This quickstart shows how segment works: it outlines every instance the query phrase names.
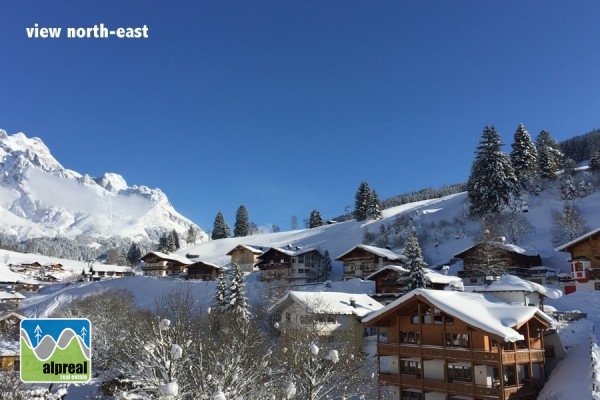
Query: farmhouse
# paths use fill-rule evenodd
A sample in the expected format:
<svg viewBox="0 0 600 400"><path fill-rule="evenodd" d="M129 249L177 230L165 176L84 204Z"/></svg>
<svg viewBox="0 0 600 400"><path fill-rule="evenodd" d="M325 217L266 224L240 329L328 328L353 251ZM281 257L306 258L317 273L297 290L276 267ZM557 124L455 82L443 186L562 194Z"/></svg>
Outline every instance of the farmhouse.
<svg viewBox="0 0 600 400"><path fill-rule="evenodd" d="M187 266L187 279L192 280L198 280L209 281L216 280L226 269L215 264L210 263L202 261L196 261Z"/></svg>
<svg viewBox="0 0 600 400"><path fill-rule="evenodd" d="M388 265L401 265L406 258L402 255L387 249L378 247L360 244L353 247L335 258L335 260L343 262L344 267L343 278L345 280L355 278L363 278Z"/></svg>
<svg viewBox="0 0 600 400"><path fill-rule="evenodd" d="M259 261L259 256L264 252L260 249L252 246L240 244L235 247L226 254L231 257L231 265L236 264L241 267L244 272L253 272L256 266Z"/></svg>
<svg viewBox="0 0 600 400"><path fill-rule="evenodd" d="M576 290L600 290L600 227L556 248L555 250L570 253L570 271L573 283L565 285L565 292L570 293Z"/></svg>
<svg viewBox="0 0 600 400"><path fill-rule="evenodd" d="M141 268L144 275L148 276L173 277L177 277L187 273L187 266L193 262L185 257L174 254L168 254L156 251L152 251L141 257L142 264Z"/></svg>
<svg viewBox="0 0 600 400"><path fill-rule="evenodd" d="M317 250L313 248L300 248L289 246L286 248L271 248L259 256L259 260L258 267L261 272L261 278L263 281L286 280L295 283L307 283L317 281L320 277L320 272L324 259L323 255Z"/></svg>
<svg viewBox="0 0 600 400"><path fill-rule="evenodd" d="M383 398L406 399L481 399L486 398L503 399L535 399L546 378L543 331L553 326L553 320L536 307L511 305L489 299L484 294L444 290L416 289L363 319L363 324L368 327L376 327L378 331L378 341L377 345L380 393Z"/></svg>

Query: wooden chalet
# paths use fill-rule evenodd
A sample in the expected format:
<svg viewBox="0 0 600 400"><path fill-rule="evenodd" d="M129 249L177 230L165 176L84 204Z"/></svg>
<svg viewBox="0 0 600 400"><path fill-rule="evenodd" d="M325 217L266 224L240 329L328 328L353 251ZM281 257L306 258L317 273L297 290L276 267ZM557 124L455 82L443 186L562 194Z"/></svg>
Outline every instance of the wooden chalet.
<svg viewBox="0 0 600 400"><path fill-rule="evenodd" d="M19 339L20 331L20 323L26 317L22 315L15 312L8 311L6 312L0 313L0 337L8 338L7 337L17 340Z"/></svg>
<svg viewBox="0 0 600 400"><path fill-rule="evenodd" d="M197 261L187 266L187 279L191 280L195 280L212 281L217 279L220 274L224 273L225 269L218 265L202 261Z"/></svg>
<svg viewBox="0 0 600 400"><path fill-rule="evenodd" d="M18 340L0 340L0 372L16 372L20 371L20 344Z"/></svg>
<svg viewBox="0 0 600 400"><path fill-rule="evenodd" d="M133 268L126 266L121 266L102 264L92 264L87 273L84 273L88 279L95 281L108 278L116 278L126 276L133 276Z"/></svg>
<svg viewBox="0 0 600 400"><path fill-rule="evenodd" d="M377 328L377 355L379 375L379 398L424 400L429 399L524 399L535 400L546 379L544 340L544 331L551 327L553 322L548 316L536 307L524 306L512 306L505 303L488 301L484 294L445 290L416 289L363 319L363 326Z"/></svg>
<svg viewBox="0 0 600 400"><path fill-rule="evenodd" d="M289 246L285 248L270 248L259 256L258 268L261 272L261 279L264 281L285 280L296 283L307 283L319 280L319 270L324 259L323 255L318 250L311 248L302 248Z"/></svg>
<svg viewBox="0 0 600 400"><path fill-rule="evenodd" d="M522 276L527 276L530 268L543 265L539 254L536 250L529 248L525 248L510 244L504 243L502 238L498 242L492 243L496 250L495 258L504 260L507 265L507 272ZM458 276L463 279L465 284L479 284L484 283L486 277L486 273L481 271L480 267L482 255L485 251L485 245L482 243L478 243L473 246L459 253L454 255L454 257L462 260L464 266L463 271L458 271Z"/></svg>
<svg viewBox="0 0 600 400"><path fill-rule="evenodd" d="M263 253L262 249L255 247L247 245L240 244L228 252L226 255L231 257L231 265L236 264L240 266L244 272L253 272L256 266L259 261L259 256Z"/></svg>
<svg viewBox="0 0 600 400"><path fill-rule="evenodd" d="M187 273L187 265L194 263L185 257L174 254L168 254L156 251L152 251L141 257L142 264L141 268L144 276L174 277L183 275Z"/></svg>
<svg viewBox="0 0 600 400"><path fill-rule="evenodd" d="M336 261L341 261L344 266L343 279L346 280L354 278L363 278L388 265L401 265L406 258L402 255L394 252L388 249L361 244L352 248L335 258Z"/></svg>
<svg viewBox="0 0 600 400"><path fill-rule="evenodd" d="M600 290L600 227L556 248L555 250L570 253L570 273L573 281L571 285L565 286L565 291L569 293L576 290Z"/></svg>
<svg viewBox="0 0 600 400"><path fill-rule="evenodd" d="M0 291L0 303L4 303L15 306L19 306L21 303L25 298L25 296L20 293L12 291L10 292L4 291Z"/></svg>

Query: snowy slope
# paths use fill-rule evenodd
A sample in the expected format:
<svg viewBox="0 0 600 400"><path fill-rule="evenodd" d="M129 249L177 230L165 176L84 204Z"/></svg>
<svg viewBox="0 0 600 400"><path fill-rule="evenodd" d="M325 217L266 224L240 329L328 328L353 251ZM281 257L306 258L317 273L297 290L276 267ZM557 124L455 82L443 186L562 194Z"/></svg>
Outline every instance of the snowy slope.
<svg viewBox="0 0 600 400"><path fill-rule="evenodd" d="M178 213L169 202L165 194L158 189L151 189L145 186L129 186L123 177L114 173L107 173L100 177L94 178L64 168L51 154L49 150L39 138L28 138L22 133L11 135L0 129L0 232L16 236L21 240L32 237L59 236L71 238L83 234L99 237L116 236L126 237L138 240L146 238L154 239L165 231L175 229L179 232L185 233L192 222ZM202 237L206 239L206 234L202 232Z"/></svg>

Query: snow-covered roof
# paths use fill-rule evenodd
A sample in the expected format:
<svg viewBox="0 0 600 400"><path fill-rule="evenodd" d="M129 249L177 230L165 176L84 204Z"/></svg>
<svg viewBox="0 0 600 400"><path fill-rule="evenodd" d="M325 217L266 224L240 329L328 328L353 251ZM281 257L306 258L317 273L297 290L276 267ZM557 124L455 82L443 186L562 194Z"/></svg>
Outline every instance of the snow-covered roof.
<svg viewBox="0 0 600 400"><path fill-rule="evenodd" d="M593 230L582 235L566 243L555 248L556 251L563 251L567 249L569 247L581 241L586 239L591 236L600 232L600 228L596 228L598 229Z"/></svg>
<svg viewBox="0 0 600 400"><path fill-rule="evenodd" d="M238 244L238 245L229 251L226 255L230 255L237 249L245 249L255 254L261 254L264 252L260 249L249 245L242 244Z"/></svg>
<svg viewBox="0 0 600 400"><path fill-rule="evenodd" d="M0 356L18 356L20 353L20 345L19 341L0 340Z"/></svg>
<svg viewBox="0 0 600 400"><path fill-rule="evenodd" d="M285 254L289 256L295 256L318 250L314 248L306 248L294 247L290 248L280 247L271 247L271 248L263 253L262 252L263 255L272 250L275 251Z"/></svg>
<svg viewBox="0 0 600 400"><path fill-rule="evenodd" d="M2 291L0 291L0 299L23 299L26 297L20 293L13 293Z"/></svg>
<svg viewBox="0 0 600 400"><path fill-rule="evenodd" d="M276 303L268 309L269 314L280 309L290 302L294 302L300 305L312 313L321 314L352 315L363 317L374 311L382 309L383 305L365 294L354 294L339 292L318 292L288 291L288 293ZM350 304L353 299L354 305Z"/></svg>
<svg viewBox="0 0 600 400"><path fill-rule="evenodd" d="M127 266L121 266L102 264L94 264L91 269L95 272L118 272L127 273L132 272L132 268Z"/></svg>
<svg viewBox="0 0 600 400"><path fill-rule="evenodd" d="M176 261L186 265L191 263L193 262L189 259L183 256L176 254L167 254L162 252L156 251L152 251L140 258L144 258L151 254L153 254L159 258L163 259L168 260Z"/></svg>
<svg viewBox="0 0 600 400"><path fill-rule="evenodd" d="M423 298L437 308L450 315L474 327L502 338L505 342L512 342L525 339L515 329L535 316L552 326L554 321L536 307L510 305L504 302L494 301L482 293L420 289L415 289L391 303L384 308L374 312L362 320L367 323L395 309L404 303L409 301L418 296Z"/></svg>
<svg viewBox="0 0 600 400"><path fill-rule="evenodd" d="M369 280L381 273L387 270L389 270L400 273L407 274L410 272L409 270L404 267L395 265L388 265L376 271L365 277L366 280Z"/></svg>
<svg viewBox="0 0 600 400"><path fill-rule="evenodd" d="M531 256L533 257L539 255L539 251L535 248L530 246L518 246L513 244L498 242L492 242L493 245L499 248L501 248L513 253L520 254L527 256ZM477 243L462 251L455 254L454 257L460 258L459 255L461 255L467 251L481 244L482 243Z"/></svg>
<svg viewBox="0 0 600 400"><path fill-rule="evenodd" d="M197 264L196 263L205 265L210 266L216 269L227 269L223 267L216 264L204 261L197 259L195 259L193 264ZM192 265L191 263L190 265Z"/></svg>
<svg viewBox="0 0 600 400"><path fill-rule="evenodd" d="M433 284L448 284L451 282L462 282L462 279L456 276L442 274L434 270L429 269L425 267L425 279L426 279Z"/></svg>
<svg viewBox="0 0 600 400"><path fill-rule="evenodd" d="M9 283L15 283L19 281L24 279L24 277L23 276L12 271L6 266L0 265L0 282Z"/></svg>
<svg viewBox="0 0 600 400"><path fill-rule="evenodd" d="M404 260L407 258L401 254L396 253L388 249L368 245L360 244L355 246L354 246L335 258L335 260L338 260L354 250L359 248L376 255L390 260Z"/></svg>
<svg viewBox="0 0 600 400"><path fill-rule="evenodd" d="M20 320L22 320L26 318L26 317L22 315L11 311L12 312L5 312L0 314L0 321L6 320L7 319L11 317L14 317Z"/></svg>
<svg viewBox="0 0 600 400"><path fill-rule="evenodd" d="M484 284L474 289L473 292L498 292L515 291L536 292L552 299L556 299L562 296L562 291L558 289L548 288L540 284L531 281L525 280L513 275L507 274L503 274L499 279L494 281L488 285Z"/></svg>
<svg viewBox="0 0 600 400"><path fill-rule="evenodd" d="M17 284L34 285L45 285L43 284L45 283L38 280L29 278L26 278L18 280Z"/></svg>

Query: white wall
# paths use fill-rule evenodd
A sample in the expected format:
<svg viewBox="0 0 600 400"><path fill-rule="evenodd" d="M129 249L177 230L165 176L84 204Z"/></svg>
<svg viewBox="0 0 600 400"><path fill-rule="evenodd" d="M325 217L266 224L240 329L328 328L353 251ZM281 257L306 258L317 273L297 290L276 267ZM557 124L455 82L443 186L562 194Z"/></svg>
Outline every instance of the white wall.
<svg viewBox="0 0 600 400"><path fill-rule="evenodd" d="M398 357L396 356L381 356L380 359L380 370L382 373L386 373L398 375L399 373L399 366Z"/></svg>
<svg viewBox="0 0 600 400"><path fill-rule="evenodd" d="M475 365L473 371L474 369L474 376L475 384L477 385L490 386L491 388L493 381L493 367L489 366L481 365Z"/></svg>
<svg viewBox="0 0 600 400"><path fill-rule="evenodd" d="M443 380L444 378L444 374L445 364L444 360L424 360L423 365L423 370L424 378L428 379L432 379Z"/></svg>

